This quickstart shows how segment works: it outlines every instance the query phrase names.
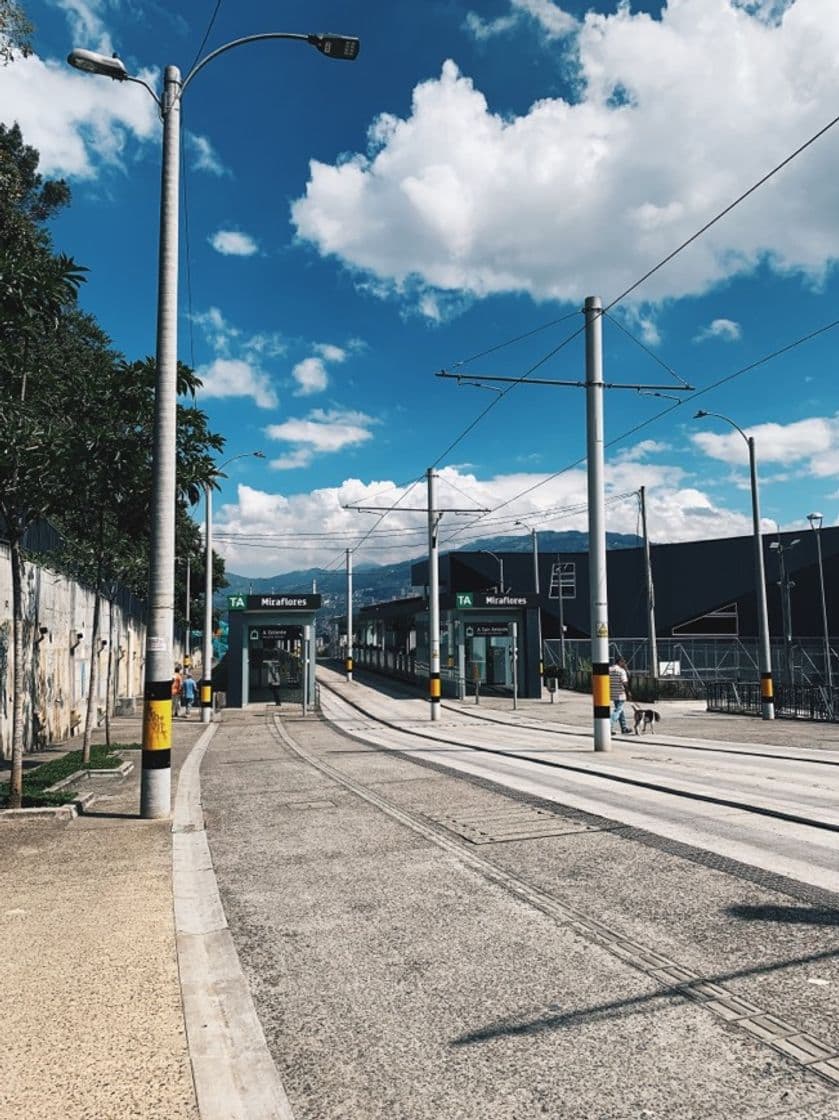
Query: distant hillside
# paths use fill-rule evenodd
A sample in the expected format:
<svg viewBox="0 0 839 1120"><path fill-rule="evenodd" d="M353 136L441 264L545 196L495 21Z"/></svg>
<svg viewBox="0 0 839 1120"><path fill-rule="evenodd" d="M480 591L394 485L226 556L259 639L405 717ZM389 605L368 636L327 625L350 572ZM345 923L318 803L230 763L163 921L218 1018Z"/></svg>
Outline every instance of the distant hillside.
<svg viewBox="0 0 839 1120"><path fill-rule="evenodd" d="M323 598L324 610L342 610L345 601L346 577L344 569L328 571L314 568L285 573L263 578L243 576L230 571L226 573L229 586L215 596L216 605L222 609L226 604L226 595L236 593L253 594L301 592L310 592L314 580ZM421 554L411 560L389 565L360 564L353 569L354 602L359 605L409 596L415 592L411 585L411 566L426 556ZM575 531L541 531L538 540L540 554L585 552L588 548L588 533ZM485 538L448 551L530 552L532 548L531 536L526 535ZM634 534L607 533L607 549L637 548L644 542Z"/></svg>

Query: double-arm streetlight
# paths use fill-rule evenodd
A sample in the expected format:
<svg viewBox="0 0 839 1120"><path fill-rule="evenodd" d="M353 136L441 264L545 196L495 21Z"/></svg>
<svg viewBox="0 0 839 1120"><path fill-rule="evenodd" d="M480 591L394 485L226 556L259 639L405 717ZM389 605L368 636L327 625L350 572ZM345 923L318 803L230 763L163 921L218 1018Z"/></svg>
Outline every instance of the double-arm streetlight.
<svg viewBox="0 0 839 1120"><path fill-rule="evenodd" d="M159 95L143 80L128 74L121 60L79 48L68 55L69 64L82 71L143 85L155 100L163 122L163 138L160 219L154 436L149 589L146 648L140 816L148 818L169 817L171 806L171 779L173 636L174 613L176 414L178 258L178 213L181 98L194 77L213 59L238 46L270 39L288 39L310 44L328 58L355 60L360 46L358 38L331 34L316 35L272 32L241 37L212 51L195 64L183 80L177 66L165 67L163 92Z"/></svg>
<svg viewBox="0 0 839 1120"><path fill-rule="evenodd" d="M534 592L539 597L540 593L538 542L538 532L536 528L528 525L524 521L516 520L515 525L527 528L531 534L532 542L533 569L534 577ZM541 599L537 598L537 632L539 653L538 657L540 684L540 694L543 680L543 665L541 605Z"/></svg>
<svg viewBox="0 0 839 1120"><path fill-rule="evenodd" d="M489 555L495 559L499 566L499 577L500 585L498 591L502 596L505 592L504 579L504 573L503 558L489 550L478 550L483 554Z"/></svg>
<svg viewBox="0 0 839 1120"><path fill-rule="evenodd" d="M759 660L762 718L768 721L775 718L773 685L763 550L760 523L759 499L754 436L749 436L730 418L721 414L699 409L693 419L712 417L723 420L736 430L747 444L749 457L753 526L756 600L758 611L759 641Z"/></svg>
<svg viewBox="0 0 839 1120"><path fill-rule="evenodd" d="M205 500L205 593L202 662L202 678L200 684L201 723L210 723L212 719L213 698L212 691L212 656L213 652L212 633L213 599L212 499L213 478L204 484ZM226 466L239 459L247 457L265 458L264 452L258 451L243 452L229 458L214 469L212 478L218 477Z"/></svg>
<svg viewBox="0 0 839 1120"><path fill-rule="evenodd" d="M823 566L823 562L820 533L823 522L823 515L818 512L807 514L807 519L815 533L817 550L823 631L825 666L825 677L829 698L828 705L832 712L833 704L833 684L829 630Z"/></svg>

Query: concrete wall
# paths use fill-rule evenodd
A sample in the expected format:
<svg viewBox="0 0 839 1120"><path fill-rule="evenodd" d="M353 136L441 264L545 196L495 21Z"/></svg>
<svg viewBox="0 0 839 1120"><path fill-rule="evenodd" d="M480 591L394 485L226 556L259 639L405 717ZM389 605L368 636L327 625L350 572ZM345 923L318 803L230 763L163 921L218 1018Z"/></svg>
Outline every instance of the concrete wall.
<svg viewBox="0 0 839 1120"><path fill-rule="evenodd" d="M25 750L31 751L78 735L84 731L92 658L98 658L99 666L96 712L97 725L104 718L106 702L111 710L140 702L143 690L145 622L102 600L100 632L107 644L96 650L91 647L94 593L49 568L26 564L24 582L24 719ZM8 546L0 541L0 756L8 758L11 752L13 708L13 636L11 566ZM112 659L111 689L107 691L107 672L109 652ZM180 658L179 648L173 657Z"/></svg>

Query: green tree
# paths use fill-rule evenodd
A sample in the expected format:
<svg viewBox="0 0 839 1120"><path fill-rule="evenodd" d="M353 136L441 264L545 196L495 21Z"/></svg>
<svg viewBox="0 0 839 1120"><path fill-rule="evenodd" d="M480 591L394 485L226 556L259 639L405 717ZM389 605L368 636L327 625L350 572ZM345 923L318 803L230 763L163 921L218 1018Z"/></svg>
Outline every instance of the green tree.
<svg viewBox="0 0 839 1120"><path fill-rule="evenodd" d="M31 38L33 28L21 5L11 0L0 0L0 65L6 65L18 55L25 57L32 53Z"/></svg>
<svg viewBox="0 0 839 1120"><path fill-rule="evenodd" d="M0 445L0 512L11 553L14 678L12 757L9 803L19 807L22 798L24 617L23 612L23 537L30 523L52 510L54 499L50 481L56 450L64 444L70 423L67 394L73 381L73 371L64 366L62 337L84 272L71 258L53 253L48 233L37 223L51 216L69 198L66 185L45 183L37 172L38 155L22 141L20 129L0 127L0 428L4 435Z"/></svg>

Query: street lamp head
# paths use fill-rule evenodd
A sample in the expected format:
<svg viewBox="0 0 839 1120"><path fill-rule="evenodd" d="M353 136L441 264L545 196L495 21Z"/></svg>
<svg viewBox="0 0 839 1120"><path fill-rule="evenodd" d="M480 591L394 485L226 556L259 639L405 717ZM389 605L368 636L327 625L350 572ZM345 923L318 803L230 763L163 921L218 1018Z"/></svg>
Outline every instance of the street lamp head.
<svg viewBox="0 0 839 1120"><path fill-rule="evenodd" d="M261 451L254 451L252 456L261 459L265 459L266 457L265 453Z"/></svg>
<svg viewBox="0 0 839 1120"><path fill-rule="evenodd" d="M807 515L807 519L813 529L819 529L822 527L823 519L822 513L818 512L813 512Z"/></svg>
<svg viewBox="0 0 839 1120"><path fill-rule="evenodd" d="M309 43L316 47L321 53L330 58L351 61L357 58L360 47L360 40L354 37L332 34L312 34L307 37Z"/></svg>
<svg viewBox="0 0 839 1120"><path fill-rule="evenodd" d="M693 419L700 419L705 417L710 414L705 410L699 409L694 415Z"/></svg>
<svg viewBox="0 0 839 1120"><path fill-rule="evenodd" d="M126 69L122 61L116 56L111 57L83 49L74 49L67 57L68 63L75 68L82 71L106 76L118 81L124 81L128 77Z"/></svg>

